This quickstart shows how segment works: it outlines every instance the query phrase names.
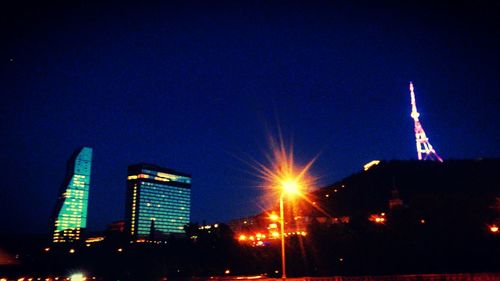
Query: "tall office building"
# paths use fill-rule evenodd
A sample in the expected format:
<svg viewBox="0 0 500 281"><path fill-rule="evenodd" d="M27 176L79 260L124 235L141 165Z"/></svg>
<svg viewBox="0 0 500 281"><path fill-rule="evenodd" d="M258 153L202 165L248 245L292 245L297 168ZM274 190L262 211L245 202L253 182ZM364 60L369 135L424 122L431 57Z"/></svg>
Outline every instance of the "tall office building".
<svg viewBox="0 0 500 281"><path fill-rule="evenodd" d="M75 152L68 163L67 173L61 189L54 216L54 224L53 243L66 242L74 242L80 240L81 230L86 227L89 192L90 177L91 173L92 148L84 147Z"/></svg>
<svg viewBox="0 0 500 281"><path fill-rule="evenodd" d="M132 241L160 241L165 239L169 234L184 233L184 227L190 220L190 205L191 177L190 175L154 165L146 164L136 164L128 167L126 214L126 230L131 237Z"/></svg>

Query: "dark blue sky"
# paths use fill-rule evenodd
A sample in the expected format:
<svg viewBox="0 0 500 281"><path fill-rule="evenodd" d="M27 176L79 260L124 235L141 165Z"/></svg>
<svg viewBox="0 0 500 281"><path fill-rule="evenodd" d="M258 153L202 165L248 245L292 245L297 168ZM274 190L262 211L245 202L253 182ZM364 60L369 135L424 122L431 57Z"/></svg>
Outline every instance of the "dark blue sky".
<svg viewBox="0 0 500 281"><path fill-rule="evenodd" d="M499 5L494 1L434 4L430 1L399 1L375 4L358 1L216 1L154 3L146 4L117 2L109 5L86 1L45 5L20 1L15 7L2 6L2 37L0 65L2 101L0 105L2 130L0 160L3 177L0 188L0 232L46 232L70 154L80 146L94 147L88 226L92 230L101 230L110 222L124 218L126 168L130 163L149 162L192 174L192 220L209 222L241 217L258 212L263 192L256 187L260 181L240 158L264 161L268 131L276 132L277 118L287 140L293 140L298 161L304 163L321 153L312 170L321 187L362 169L362 165L373 159L415 159L416 155L407 82L414 81L421 120L432 144L444 159L500 156L500 95L500 42Z"/></svg>

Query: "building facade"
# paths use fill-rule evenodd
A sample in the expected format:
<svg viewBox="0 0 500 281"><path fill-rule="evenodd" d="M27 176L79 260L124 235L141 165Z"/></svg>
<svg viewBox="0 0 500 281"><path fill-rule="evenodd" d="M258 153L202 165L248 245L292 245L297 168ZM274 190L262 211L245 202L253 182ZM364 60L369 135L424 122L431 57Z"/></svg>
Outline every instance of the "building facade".
<svg viewBox="0 0 500 281"><path fill-rule="evenodd" d="M161 241L166 239L168 235L182 233L184 232L184 226L190 222L190 205L191 177L190 175L154 165L146 164L136 164L128 167L126 212L126 231L130 236L132 241L140 242Z"/></svg>
<svg viewBox="0 0 500 281"><path fill-rule="evenodd" d="M70 159L68 163L67 173L60 191L60 195L55 209L54 218L53 243L72 242L80 241L82 229L86 228L91 169L92 155L92 148L84 147L76 151Z"/></svg>

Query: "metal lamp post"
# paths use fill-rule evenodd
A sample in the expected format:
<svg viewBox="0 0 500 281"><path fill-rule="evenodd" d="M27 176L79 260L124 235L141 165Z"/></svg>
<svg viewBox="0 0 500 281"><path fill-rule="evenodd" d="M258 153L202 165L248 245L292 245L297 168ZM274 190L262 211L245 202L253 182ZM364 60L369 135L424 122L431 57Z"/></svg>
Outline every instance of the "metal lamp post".
<svg viewBox="0 0 500 281"><path fill-rule="evenodd" d="M282 271L282 277L283 281L286 280L286 270L285 249L285 237L284 228L285 230L284 223L284 212L283 195L283 191L282 193L281 191L279 200L280 206L280 223L281 243L281 251Z"/></svg>

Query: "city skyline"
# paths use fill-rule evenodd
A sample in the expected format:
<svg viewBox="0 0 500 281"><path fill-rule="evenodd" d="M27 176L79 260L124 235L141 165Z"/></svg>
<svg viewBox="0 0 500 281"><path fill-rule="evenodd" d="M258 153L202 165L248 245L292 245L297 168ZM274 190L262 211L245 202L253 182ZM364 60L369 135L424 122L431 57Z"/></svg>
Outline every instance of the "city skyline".
<svg viewBox="0 0 500 281"><path fill-rule="evenodd" d="M265 164L269 137L276 137L280 129L286 141L293 144L297 162L303 164L320 154L310 172L318 179L317 187L325 186L363 169L363 165L373 160L417 159L408 83L413 80L422 124L433 146L444 160L500 157L499 107L500 35L496 13L498 4L486 2L472 4L419 2L389 3L291 2L287 3L250 1L243 3L175 2L158 4L111 4L83 3L15 5L0 9L5 23L0 27L6 43L1 46L0 72L4 81L0 87L5 96L1 104L3 137L0 149L2 170L7 176L0 189L0 223L6 231L25 233L47 233L67 158L76 147L88 146L94 149L88 220L89 230L103 230L110 222L123 219L127 170L132 163L150 163L187 172L193 177L191 220L213 222L249 216L261 212L263 191L259 188L260 180L246 162L252 160Z"/></svg>

